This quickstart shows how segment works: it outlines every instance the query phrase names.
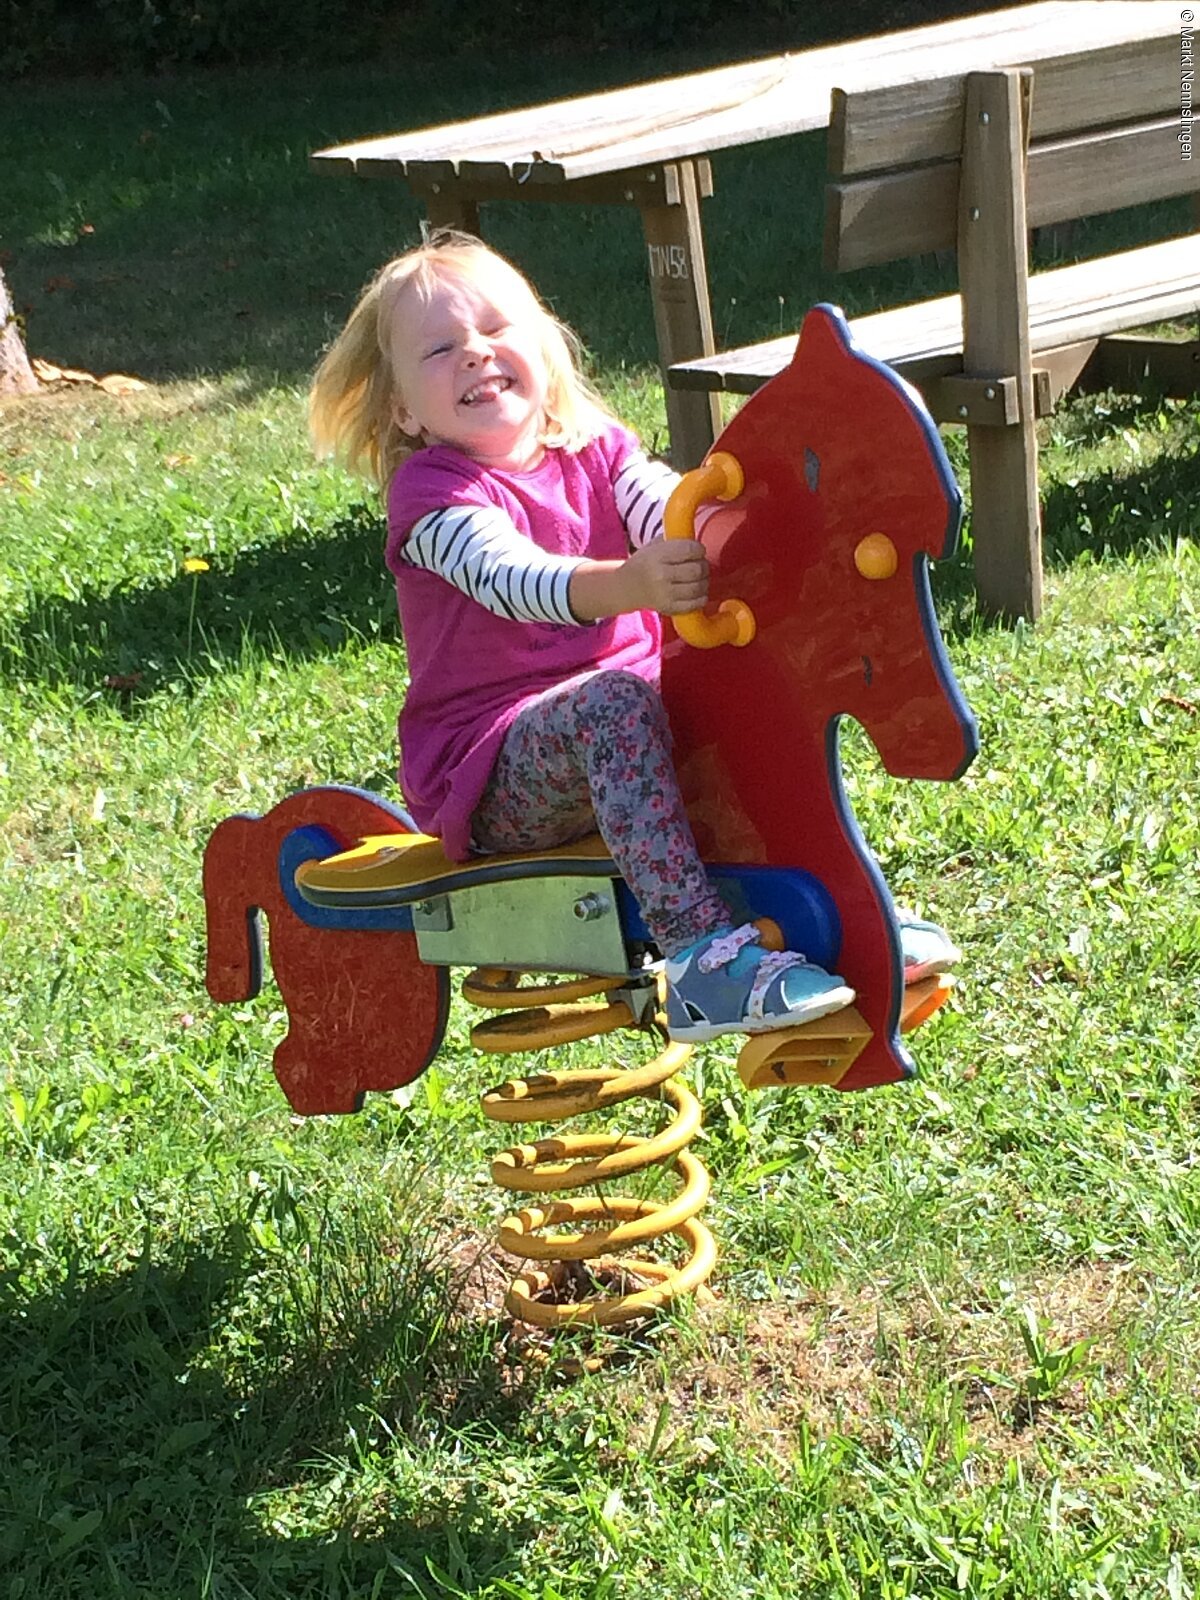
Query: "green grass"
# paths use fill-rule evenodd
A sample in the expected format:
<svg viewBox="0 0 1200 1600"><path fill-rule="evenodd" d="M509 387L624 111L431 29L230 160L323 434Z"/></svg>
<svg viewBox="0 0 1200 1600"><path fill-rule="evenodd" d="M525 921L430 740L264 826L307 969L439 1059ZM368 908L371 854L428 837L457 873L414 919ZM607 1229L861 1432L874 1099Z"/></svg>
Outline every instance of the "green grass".
<svg viewBox="0 0 1200 1600"><path fill-rule="evenodd" d="M436 93L411 71L26 87L7 95L0 121L6 271L38 356L151 383L125 400L78 388L0 413L0 1600L453 1596L541 1600L623 1597L1190 1597L1200 1581L1200 1306L1195 1060L1200 1040L1200 673L1197 406L1100 396L1071 405L1046 432L1047 614L1038 629L985 627L974 613L966 556L934 576L950 653L982 727L982 755L956 787L894 783L852 729L845 748L855 808L897 894L949 923L968 955L954 1007L918 1037L919 1081L862 1097L744 1093L722 1046L694 1057L721 1258L716 1302L615 1347L608 1371L568 1384L517 1363L498 1309L504 1277L489 1240L504 1205L485 1174L501 1135L480 1117L478 1095L497 1073L469 1051L461 1006L436 1066L400 1097L372 1096L358 1118L293 1120L269 1070L284 1021L271 985L255 1004L217 1009L204 997L200 852L215 823L313 781L358 782L392 796L394 718L405 682L376 509L359 487L308 461L301 422L304 374L366 274L412 235L416 214L389 186L339 184L306 172L307 146L667 69L609 59L594 63L460 64ZM649 441L664 428L636 222L620 213L511 212L492 227L587 337L603 387ZM795 151L719 163L710 226L714 304L727 341L775 334L821 293L863 306L906 280L822 281L786 187ZM819 150L801 161L801 192L819 185ZM1126 217L1111 237L1154 225Z"/></svg>

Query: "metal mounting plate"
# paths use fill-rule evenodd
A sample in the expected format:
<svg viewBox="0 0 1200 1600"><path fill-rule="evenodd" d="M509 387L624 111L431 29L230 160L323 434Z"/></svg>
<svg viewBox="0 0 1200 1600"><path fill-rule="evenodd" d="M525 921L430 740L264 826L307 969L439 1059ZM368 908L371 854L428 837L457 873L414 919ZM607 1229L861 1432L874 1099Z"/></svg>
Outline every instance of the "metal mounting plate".
<svg viewBox="0 0 1200 1600"><path fill-rule="evenodd" d="M494 882L469 887L413 905L413 924L422 961L435 965L481 965L540 971L604 975L625 973L629 967L614 881L592 877L548 877Z"/></svg>

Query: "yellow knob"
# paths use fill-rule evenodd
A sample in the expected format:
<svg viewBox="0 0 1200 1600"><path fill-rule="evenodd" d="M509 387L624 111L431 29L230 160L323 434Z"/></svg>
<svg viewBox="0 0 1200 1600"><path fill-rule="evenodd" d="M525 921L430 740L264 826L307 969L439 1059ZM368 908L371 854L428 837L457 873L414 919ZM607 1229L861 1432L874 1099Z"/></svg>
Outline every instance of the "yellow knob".
<svg viewBox="0 0 1200 1600"><path fill-rule="evenodd" d="M875 532L864 537L857 545L854 552L855 565L860 575L869 580L880 580L892 577L898 568L898 556L894 543L886 534Z"/></svg>

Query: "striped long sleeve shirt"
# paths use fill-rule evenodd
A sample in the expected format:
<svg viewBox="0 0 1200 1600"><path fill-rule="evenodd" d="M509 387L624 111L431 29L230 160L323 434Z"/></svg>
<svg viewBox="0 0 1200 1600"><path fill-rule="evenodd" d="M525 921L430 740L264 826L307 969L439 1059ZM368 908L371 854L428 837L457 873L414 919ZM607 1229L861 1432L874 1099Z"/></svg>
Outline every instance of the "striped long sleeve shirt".
<svg viewBox="0 0 1200 1600"><path fill-rule="evenodd" d="M522 535L500 508L452 506L429 512L414 525L399 556L404 563L438 574L494 614L516 620L582 626L569 605L570 576L585 558L547 553ZM678 478L669 467L637 451L626 456L613 480L615 504L632 550L662 536L665 503Z"/></svg>

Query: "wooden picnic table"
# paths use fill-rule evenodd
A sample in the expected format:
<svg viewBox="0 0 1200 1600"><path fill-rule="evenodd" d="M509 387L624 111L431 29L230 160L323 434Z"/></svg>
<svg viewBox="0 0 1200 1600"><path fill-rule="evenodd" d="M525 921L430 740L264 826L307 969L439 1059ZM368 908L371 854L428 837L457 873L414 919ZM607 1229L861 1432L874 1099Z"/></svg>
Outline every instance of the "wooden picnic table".
<svg viewBox="0 0 1200 1600"><path fill-rule="evenodd" d="M479 204L493 200L631 204L641 212L660 363L664 376L671 365L715 353L699 201L712 193L711 154L828 126L833 89L853 92L979 69L1028 65L1081 48L1097 49L1179 30L1179 7L1156 0L1041 0L1004 9L566 100L319 150L309 159L316 170L404 179L434 224L479 232ZM666 398L673 462L682 469L696 464L711 446L720 424L718 395L667 387Z"/></svg>

